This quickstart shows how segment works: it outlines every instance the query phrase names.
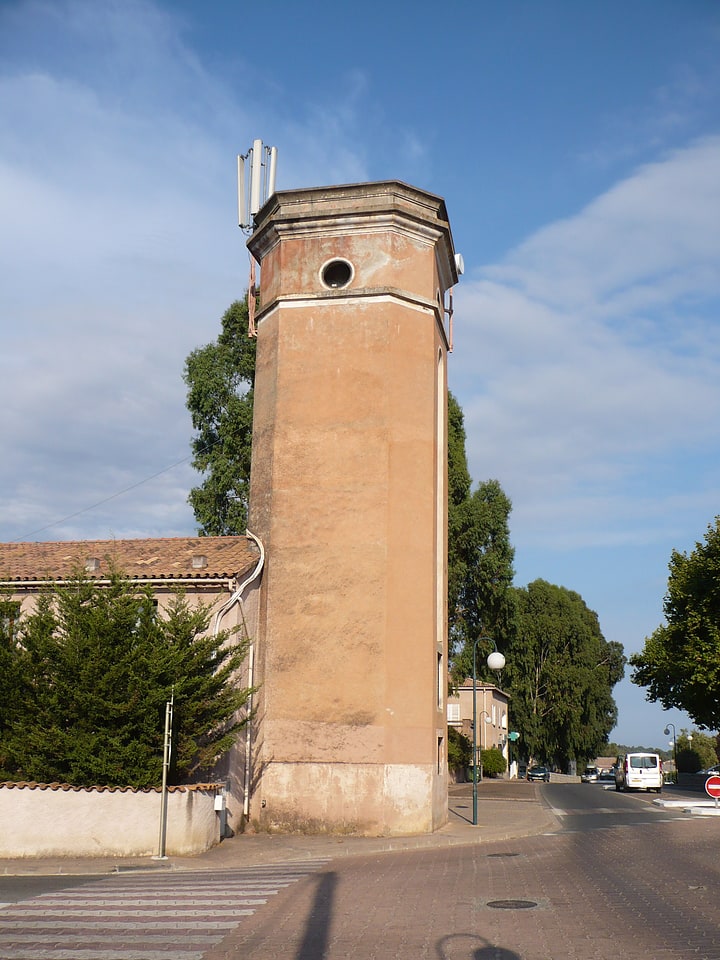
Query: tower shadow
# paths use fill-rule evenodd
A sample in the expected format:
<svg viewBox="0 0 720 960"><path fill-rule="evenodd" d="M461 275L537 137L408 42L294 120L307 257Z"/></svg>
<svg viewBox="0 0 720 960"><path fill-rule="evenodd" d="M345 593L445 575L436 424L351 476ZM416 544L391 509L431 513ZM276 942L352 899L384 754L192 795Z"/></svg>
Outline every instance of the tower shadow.
<svg viewBox="0 0 720 960"><path fill-rule="evenodd" d="M321 875L315 894L312 907L307 920L304 936L295 956L295 960L317 960L325 955L325 951L327 947L332 911L337 883L336 873L330 872Z"/></svg>

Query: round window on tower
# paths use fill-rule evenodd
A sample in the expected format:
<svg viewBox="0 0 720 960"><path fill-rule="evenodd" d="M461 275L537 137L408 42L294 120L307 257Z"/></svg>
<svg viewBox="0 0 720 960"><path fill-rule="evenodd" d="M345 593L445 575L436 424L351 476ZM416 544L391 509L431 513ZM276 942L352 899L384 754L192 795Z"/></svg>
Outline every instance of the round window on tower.
<svg viewBox="0 0 720 960"><path fill-rule="evenodd" d="M331 289L340 289L346 287L352 280L354 271L352 266L347 260L341 259L333 259L325 264L321 270L321 279L324 285Z"/></svg>

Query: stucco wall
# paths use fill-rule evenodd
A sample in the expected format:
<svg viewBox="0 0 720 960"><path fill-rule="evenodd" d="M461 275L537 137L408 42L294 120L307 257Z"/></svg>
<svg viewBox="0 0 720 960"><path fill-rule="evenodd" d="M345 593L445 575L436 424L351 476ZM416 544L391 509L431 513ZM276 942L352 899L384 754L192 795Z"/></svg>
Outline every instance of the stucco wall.
<svg viewBox="0 0 720 960"><path fill-rule="evenodd" d="M445 737L446 645L446 335L442 305L445 288L455 279L452 244L443 203L422 191L394 182L279 192L265 205L248 246L262 265L262 303L259 311L249 525L267 549L258 632L259 722L251 822L273 829L399 834L433 831L447 821L447 771ZM331 261L345 262L352 275L340 289L328 282L324 271Z"/></svg>
<svg viewBox="0 0 720 960"><path fill-rule="evenodd" d="M158 853L161 801L160 791L107 790L65 787L54 785L20 785L0 784L0 856L6 858L109 856L152 856ZM222 813L214 811L215 797L221 791L215 786L173 788L168 794L166 841L166 855L191 855L203 852L219 842Z"/></svg>
<svg viewBox="0 0 720 960"><path fill-rule="evenodd" d="M271 798L265 807L260 809L254 823L259 829L271 832L340 833L371 836L402 835L432 832L435 827L429 800L434 779L433 769L413 764L402 765L315 763L272 763L265 773L265 794ZM293 801L296 793L303 797L302 807Z"/></svg>

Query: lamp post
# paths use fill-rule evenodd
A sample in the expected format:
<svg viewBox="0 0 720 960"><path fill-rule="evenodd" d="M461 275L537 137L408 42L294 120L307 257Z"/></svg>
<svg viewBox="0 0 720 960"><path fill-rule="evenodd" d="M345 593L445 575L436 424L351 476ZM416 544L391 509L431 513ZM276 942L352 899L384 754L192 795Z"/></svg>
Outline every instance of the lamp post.
<svg viewBox="0 0 720 960"><path fill-rule="evenodd" d="M677 766L677 740L675 726L673 723L669 722L664 730L664 735L668 735L672 726L673 745L674 767L675 767L674 780L676 784L679 782L679 772Z"/></svg>
<svg viewBox="0 0 720 960"><path fill-rule="evenodd" d="M476 696L477 680L476 657L478 643L482 640L490 640L490 637L478 637L473 644L473 656L472 660L473 672L473 819L472 824L476 826L478 822L477 807L477 700ZM487 658L487 665L490 669L499 673L505 667L505 657L495 649Z"/></svg>

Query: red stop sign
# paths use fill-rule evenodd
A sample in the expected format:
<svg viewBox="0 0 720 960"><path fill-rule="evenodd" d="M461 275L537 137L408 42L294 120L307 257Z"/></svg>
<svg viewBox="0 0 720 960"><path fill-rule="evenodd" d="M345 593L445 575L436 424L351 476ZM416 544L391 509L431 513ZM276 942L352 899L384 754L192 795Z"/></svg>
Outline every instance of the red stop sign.
<svg viewBox="0 0 720 960"><path fill-rule="evenodd" d="M720 798L720 776L716 775L712 775L705 781L705 789L708 795L714 798Z"/></svg>

